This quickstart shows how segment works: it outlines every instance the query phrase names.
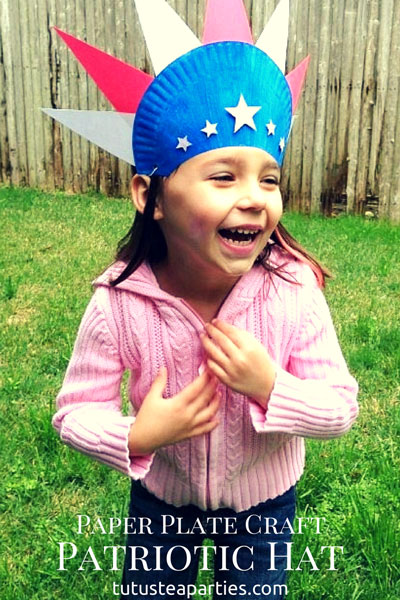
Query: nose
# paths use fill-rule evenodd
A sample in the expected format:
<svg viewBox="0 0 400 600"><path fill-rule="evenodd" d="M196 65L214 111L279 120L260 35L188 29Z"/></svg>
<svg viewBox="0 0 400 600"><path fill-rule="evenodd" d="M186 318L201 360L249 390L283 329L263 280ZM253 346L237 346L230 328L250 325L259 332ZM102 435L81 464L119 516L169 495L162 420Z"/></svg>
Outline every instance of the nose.
<svg viewBox="0 0 400 600"><path fill-rule="evenodd" d="M248 210L259 211L263 210L266 206L266 196L265 191L261 189L258 182L255 184L248 184L244 185L240 192L237 204L237 208L241 210Z"/></svg>

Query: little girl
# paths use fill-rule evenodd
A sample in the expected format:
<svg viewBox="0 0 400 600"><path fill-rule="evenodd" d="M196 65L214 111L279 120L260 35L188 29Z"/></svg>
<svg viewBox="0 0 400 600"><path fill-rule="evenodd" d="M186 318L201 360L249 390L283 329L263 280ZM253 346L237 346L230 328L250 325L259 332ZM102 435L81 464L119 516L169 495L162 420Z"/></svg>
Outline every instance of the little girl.
<svg viewBox="0 0 400 600"><path fill-rule="evenodd" d="M203 569L211 568L201 542L207 537L214 540L214 597L283 598L288 564L288 545L295 507L295 486L304 468L304 437L331 438L346 433L357 416L356 385L345 364L321 288L326 272L281 226L282 202L279 186L281 166L292 121L292 106L300 92L263 50L248 43L219 41L192 49L170 63L148 87L138 107L134 123L133 144L137 172L132 179L132 199L137 212L132 229L120 245L115 263L95 281L95 292L83 318L62 389L58 396L54 425L64 442L126 474L132 479L130 516L148 526L128 535L121 598L194 596L199 556L203 556ZM121 414L120 384L124 371L131 371L129 388L132 416Z"/></svg>

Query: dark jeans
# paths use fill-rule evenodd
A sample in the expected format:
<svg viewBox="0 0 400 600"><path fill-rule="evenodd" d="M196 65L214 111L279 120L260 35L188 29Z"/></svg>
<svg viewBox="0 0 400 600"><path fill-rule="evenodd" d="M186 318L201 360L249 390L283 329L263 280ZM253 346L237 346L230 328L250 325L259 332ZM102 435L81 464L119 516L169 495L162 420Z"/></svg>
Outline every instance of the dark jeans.
<svg viewBox="0 0 400 600"><path fill-rule="evenodd" d="M136 531L127 536L126 554L120 599L151 599L164 600L194 597L200 554L204 558L201 568L214 599L238 598L280 600L284 597L288 549L286 545L291 539L290 526L282 527L287 519L293 524L295 513L295 486L275 499L266 501L239 513L227 508L204 511L193 505L189 505L177 508L162 501L149 492L138 482L132 482L130 512ZM201 548L205 537L214 541L214 548ZM212 560L214 556L214 579L207 578L207 572L212 571ZM204 589L198 590L200 597L206 597ZM272 552L275 564L270 565Z"/></svg>

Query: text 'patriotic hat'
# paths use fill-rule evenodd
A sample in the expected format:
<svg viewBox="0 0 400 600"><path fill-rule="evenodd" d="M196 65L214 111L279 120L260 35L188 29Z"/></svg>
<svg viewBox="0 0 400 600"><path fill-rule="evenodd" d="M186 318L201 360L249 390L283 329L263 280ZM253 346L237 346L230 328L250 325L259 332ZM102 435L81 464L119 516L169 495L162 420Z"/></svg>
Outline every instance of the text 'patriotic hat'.
<svg viewBox="0 0 400 600"><path fill-rule="evenodd" d="M117 112L42 109L49 115L90 141L136 167L138 173L167 176L186 160L210 150L232 146L256 147L266 151L281 165L285 153L294 112L299 99L309 61L309 56L285 77L284 73L288 33L289 0L281 0L259 39L254 46L243 0L208 0L202 44L165 0L134 0L156 75L155 78L55 28Z"/></svg>

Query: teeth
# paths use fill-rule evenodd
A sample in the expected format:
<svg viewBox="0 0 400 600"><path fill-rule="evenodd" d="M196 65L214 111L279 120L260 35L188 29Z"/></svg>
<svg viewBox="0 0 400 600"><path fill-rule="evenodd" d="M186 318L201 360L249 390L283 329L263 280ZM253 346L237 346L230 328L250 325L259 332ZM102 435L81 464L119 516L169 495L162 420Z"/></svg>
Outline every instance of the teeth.
<svg viewBox="0 0 400 600"><path fill-rule="evenodd" d="M260 230L249 229L237 227L238 228L227 228L221 229L221 236L232 244L242 246L250 245L254 240L258 234ZM239 239L244 238L246 239Z"/></svg>
<svg viewBox="0 0 400 600"><path fill-rule="evenodd" d="M252 242L250 241L245 241L247 240L241 241L233 240L228 238L228 240L231 244L238 245L248 245Z"/></svg>
<svg viewBox="0 0 400 600"><path fill-rule="evenodd" d="M231 231L236 232L243 234L254 234L258 232L255 230L251 230L235 228L233 228L229 230Z"/></svg>

